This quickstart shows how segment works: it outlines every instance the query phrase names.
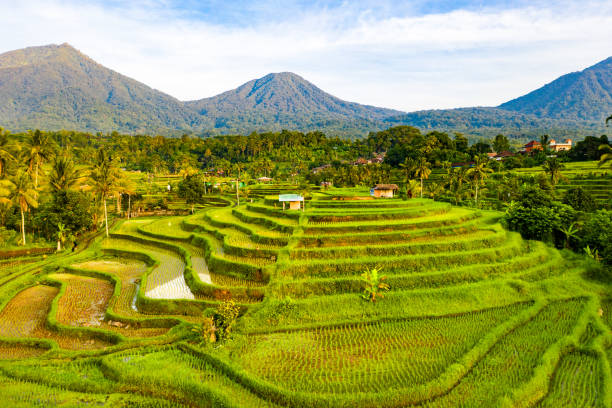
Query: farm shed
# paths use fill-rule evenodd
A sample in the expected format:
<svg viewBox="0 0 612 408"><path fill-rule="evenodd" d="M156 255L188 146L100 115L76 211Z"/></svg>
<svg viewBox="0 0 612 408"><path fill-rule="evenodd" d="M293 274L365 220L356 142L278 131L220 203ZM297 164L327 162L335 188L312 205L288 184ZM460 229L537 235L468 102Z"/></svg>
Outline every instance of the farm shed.
<svg viewBox="0 0 612 408"><path fill-rule="evenodd" d="M285 203L288 202L289 204L289 209L294 210L298 210L300 209L302 205L300 204L304 201L304 197L300 195L296 194L280 194L279 197L279 202L283 202L283 211L285 208Z"/></svg>
<svg viewBox="0 0 612 408"><path fill-rule="evenodd" d="M396 184L378 184L373 188L374 193L374 197L381 198L381 197L386 198L393 198L395 193L399 188Z"/></svg>

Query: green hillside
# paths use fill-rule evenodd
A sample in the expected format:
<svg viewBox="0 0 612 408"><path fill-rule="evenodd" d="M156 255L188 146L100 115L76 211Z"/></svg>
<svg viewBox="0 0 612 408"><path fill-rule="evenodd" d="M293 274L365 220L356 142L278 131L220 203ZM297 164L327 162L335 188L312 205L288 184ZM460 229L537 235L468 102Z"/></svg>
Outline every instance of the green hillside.
<svg viewBox="0 0 612 408"><path fill-rule="evenodd" d="M466 133L474 137L490 137L500 133L519 138L534 137L545 133L555 137L594 135L599 136L604 129L603 120L612 110L612 60L608 59L579 73L569 74L532 93L494 108L486 107L420 111L408 113L345 101L327 93L298 75L289 72L275 73L248 82L235 89L215 96L194 101L183 102L102 66L67 44L27 48L0 54L0 126L13 131L24 131L29 129L68 130L109 133L115 131L132 134L157 134L177 136L187 133L205 136L219 134L246 134L287 129L305 132L320 131L332 136L360 138L395 125L411 125L422 129Z"/></svg>
<svg viewBox="0 0 612 408"><path fill-rule="evenodd" d="M28 48L0 54L0 125L8 129L21 130L40 128L53 129L70 129L97 132L125 131L131 133L145 133L179 134L181 130L210 126L206 119L184 108L183 103L172 97L102 66L67 44Z"/></svg>
<svg viewBox="0 0 612 408"><path fill-rule="evenodd" d="M525 95L500 105L499 108L542 117L567 120L589 121L601 123L612 113L612 56L582 71L570 73L559 78L544 86Z"/></svg>

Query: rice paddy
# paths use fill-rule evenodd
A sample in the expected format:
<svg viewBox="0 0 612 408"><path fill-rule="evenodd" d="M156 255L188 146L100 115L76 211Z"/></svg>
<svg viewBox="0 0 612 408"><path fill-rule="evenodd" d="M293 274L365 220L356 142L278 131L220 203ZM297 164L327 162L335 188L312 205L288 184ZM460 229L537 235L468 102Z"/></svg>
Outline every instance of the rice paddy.
<svg viewBox="0 0 612 408"><path fill-rule="evenodd" d="M367 190L341 189L315 193L304 211L283 210L273 195L279 191L260 188L255 201L232 207L209 206L193 215L122 220L111 230L111 238L98 237L80 254L2 262L0 277L0 406L84 406L217 407L464 407L611 407L612 309L608 286L585 279L584 260L507 231L498 222L500 213L459 208L425 199L362 199ZM228 341L209 343L201 334L207 320L226 299L236 300L241 313ZM378 267L391 289L375 303L362 299L364 270Z"/></svg>

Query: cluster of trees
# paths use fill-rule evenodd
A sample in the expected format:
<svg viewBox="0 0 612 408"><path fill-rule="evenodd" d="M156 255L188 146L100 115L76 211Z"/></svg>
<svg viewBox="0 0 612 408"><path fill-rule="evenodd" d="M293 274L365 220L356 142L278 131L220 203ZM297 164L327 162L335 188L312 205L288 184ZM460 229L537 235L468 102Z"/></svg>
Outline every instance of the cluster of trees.
<svg viewBox="0 0 612 408"><path fill-rule="evenodd" d="M27 245L26 224L41 237L50 240L56 240L59 250L63 243L95 227L103 214L108 234L107 199L130 190L128 183L123 177L113 157L104 149L99 149L92 153L87 165L78 165L75 161L71 149L61 149L48 133L37 131L31 132L16 140L0 127L0 226L3 230L3 239L10 242L11 234L7 234L7 227L21 231L17 243Z"/></svg>
<svg viewBox="0 0 612 408"><path fill-rule="evenodd" d="M12 134L0 130L0 226L21 231L21 243L26 244L26 224L41 237L60 241L108 223L107 198L116 197L119 212L122 198L127 195L129 207L136 188L120 169L138 170L144 173L179 174L183 176L177 190L177 194L193 206L217 181L219 176L232 176L245 183L263 175L304 185L330 181L337 186L371 186L378 183L400 182L403 197L428 197L482 207L484 197L497 199L499 210L506 204L508 225L530 238L543 239L576 249L587 241L568 240L562 229L574 223L574 230L588 222L578 214L592 214L596 207L583 192L572 191L565 204L555 201L554 189L561 176L564 161L601 159L604 163L612 157L607 137L588 137L576 144L571 151L558 153L556 158L547 157L547 135L540 138L545 150L529 155L518 155L499 162L489 160L485 153L514 150L509 139L502 135L470 144L467 137L458 133L451 136L442 132L421 133L418 129L408 126L396 126L383 131L370 133L367 138L354 141L328 137L320 132L305 133L293 131L254 133L247 136L224 136L202 139L189 137L173 138L121 135L115 132L105 135L63 131ZM500 171L543 164L546 173L533 176ZM529 185L551 198L536 205L527 204L525 200ZM369 158L386 153L383 164L354 165L357 158ZM600 244L592 244L604 257L607 252ZM436 181L428 180L437 167ZM321 166L321 171L313 172L313 168ZM536 218L538 222L524 221Z"/></svg>

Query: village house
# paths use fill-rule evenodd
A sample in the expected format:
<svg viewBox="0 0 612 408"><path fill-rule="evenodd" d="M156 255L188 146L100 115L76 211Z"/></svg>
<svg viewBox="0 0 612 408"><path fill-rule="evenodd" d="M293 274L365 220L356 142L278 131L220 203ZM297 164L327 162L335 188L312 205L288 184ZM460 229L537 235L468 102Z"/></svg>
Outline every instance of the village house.
<svg viewBox="0 0 612 408"><path fill-rule="evenodd" d="M539 150L543 150L541 143L540 143L536 141L531 141L522 147L524 148L520 151L523 153L531 153L532 151Z"/></svg>
<svg viewBox="0 0 612 408"><path fill-rule="evenodd" d="M513 157L515 154L509 151L504 151L500 153L492 152L494 153L487 153L488 157L492 160L501 161L509 157Z"/></svg>
<svg viewBox="0 0 612 408"><path fill-rule="evenodd" d="M372 190L373 196L377 198L393 198L395 194L395 192L399 190L399 187L395 184L377 184Z"/></svg>
<svg viewBox="0 0 612 408"><path fill-rule="evenodd" d="M324 164L324 165L317 167L313 168L312 171L313 174L317 174L329 168L331 168L331 164Z"/></svg>
<svg viewBox="0 0 612 408"><path fill-rule="evenodd" d="M303 207L302 202L304 201L304 197L298 194L280 194L279 197L279 202L283 202L283 210L285 210L287 201L289 204L289 209L292 210L298 210Z"/></svg>
<svg viewBox="0 0 612 408"><path fill-rule="evenodd" d="M551 150L556 152L563 151L571 150L572 146L572 141L571 139L567 139L566 138L565 143L555 143L557 142L553 139L549 141L549 146Z"/></svg>
<svg viewBox="0 0 612 408"><path fill-rule="evenodd" d="M370 164L373 162L370 160L368 160L362 157L359 158L353 162L353 165L365 165Z"/></svg>
<svg viewBox="0 0 612 408"><path fill-rule="evenodd" d="M264 177L259 177L257 180L258 182L263 183L267 183L273 180L271 179L273 178L262 176Z"/></svg>

